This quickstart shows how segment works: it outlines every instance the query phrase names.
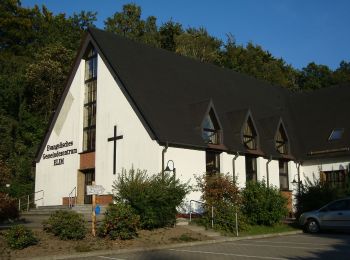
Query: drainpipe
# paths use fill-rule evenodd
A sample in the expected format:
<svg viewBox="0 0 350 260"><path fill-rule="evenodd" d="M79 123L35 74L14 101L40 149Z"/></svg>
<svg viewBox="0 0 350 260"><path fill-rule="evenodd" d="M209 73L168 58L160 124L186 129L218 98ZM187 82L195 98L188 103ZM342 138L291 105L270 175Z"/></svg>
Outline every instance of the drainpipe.
<svg viewBox="0 0 350 260"><path fill-rule="evenodd" d="M300 195L301 189L300 185L301 187L300 172L300 168L301 162L297 162L299 163L296 163L297 170L298 182L298 195Z"/></svg>
<svg viewBox="0 0 350 260"><path fill-rule="evenodd" d="M165 162L165 154L167 151L168 147L168 143L167 141L162 151L162 167L161 171L162 175L162 179L164 179L164 172L165 166L164 168Z"/></svg>
<svg viewBox="0 0 350 260"><path fill-rule="evenodd" d="M267 187L269 187L269 164L272 160L272 156L271 155L266 163L266 169L267 183Z"/></svg>
<svg viewBox="0 0 350 260"><path fill-rule="evenodd" d="M239 152L236 152L236 153L232 160L233 177L233 181L235 182L236 175L236 171L235 162L236 160L239 156Z"/></svg>

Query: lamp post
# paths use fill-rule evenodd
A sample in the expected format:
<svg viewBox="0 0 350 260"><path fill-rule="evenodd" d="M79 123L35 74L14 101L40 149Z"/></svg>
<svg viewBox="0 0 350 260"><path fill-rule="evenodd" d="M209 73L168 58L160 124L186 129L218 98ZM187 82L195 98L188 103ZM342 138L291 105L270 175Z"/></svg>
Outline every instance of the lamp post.
<svg viewBox="0 0 350 260"><path fill-rule="evenodd" d="M171 174L169 173L173 172L173 184L175 189L176 181L176 168L175 168L173 160L168 160L166 168L164 169L164 173L167 174ZM176 225L176 214L175 212L174 221L174 228ZM169 165L170 161L172 164L172 171L169 166Z"/></svg>
<svg viewBox="0 0 350 260"><path fill-rule="evenodd" d="M168 160L166 168L164 169L164 173L169 174L172 172L173 174L174 184L175 186L176 176L176 168L175 168L173 160ZM170 161L172 164L172 169L170 169L169 165Z"/></svg>
<svg viewBox="0 0 350 260"><path fill-rule="evenodd" d="M300 191L302 182L300 179L300 175L299 174L295 174L294 178L293 179L292 184L295 185L297 184L298 186L298 195L300 195ZM298 176L298 181L296 181L295 176Z"/></svg>

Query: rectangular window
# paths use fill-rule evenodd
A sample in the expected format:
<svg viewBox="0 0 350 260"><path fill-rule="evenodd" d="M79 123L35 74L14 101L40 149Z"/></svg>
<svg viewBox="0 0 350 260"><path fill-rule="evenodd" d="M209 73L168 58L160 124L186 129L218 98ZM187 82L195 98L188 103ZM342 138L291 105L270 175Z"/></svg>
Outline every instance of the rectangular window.
<svg viewBox="0 0 350 260"><path fill-rule="evenodd" d="M344 188L346 183L346 170L338 170L334 171L325 171L324 173L325 175L324 182L329 185L335 187Z"/></svg>
<svg viewBox="0 0 350 260"><path fill-rule="evenodd" d="M288 169L288 161L283 160L279 160L279 172L280 186L280 190L289 190L289 186Z"/></svg>
<svg viewBox="0 0 350 260"><path fill-rule="evenodd" d="M212 174L219 173L220 171L220 154L212 151L207 151L206 154L206 171L208 174Z"/></svg>
<svg viewBox="0 0 350 260"><path fill-rule="evenodd" d="M246 159L246 180L247 182L250 181L256 182L257 180L257 158L252 156L246 156L245 161Z"/></svg>
<svg viewBox="0 0 350 260"><path fill-rule="evenodd" d="M85 87L84 100L83 123L83 151L95 151L96 123L96 108L97 86L97 54L93 49L89 51L88 56L85 62Z"/></svg>

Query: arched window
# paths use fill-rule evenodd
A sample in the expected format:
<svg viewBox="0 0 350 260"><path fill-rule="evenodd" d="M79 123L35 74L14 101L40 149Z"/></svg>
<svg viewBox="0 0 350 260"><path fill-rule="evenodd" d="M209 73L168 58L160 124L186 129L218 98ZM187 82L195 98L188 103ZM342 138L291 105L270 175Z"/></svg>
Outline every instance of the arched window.
<svg viewBox="0 0 350 260"><path fill-rule="evenodd" d="M277 132L275 143L276 146L276 150L281 154L287 154L288 152L288 141L286 133L282 124L281 123Z"/></svg>
<svg viewBox="0 0 350 260"><path fill-rule="evenodd" d="M246 148L253 150L257 149L257 134L255 129L251 118L249 116L248 119L245 123L243 131L243 143Z"/></svg>
<svg viewBox="0 0 350 260"><path fill-rule="evenodd" d="M204 141L208 144L220 144L221 141L220 138L219 132L220 128L218 122L218 121L212 108L206 117L205 118L202 127L202 137Z"/></svg>

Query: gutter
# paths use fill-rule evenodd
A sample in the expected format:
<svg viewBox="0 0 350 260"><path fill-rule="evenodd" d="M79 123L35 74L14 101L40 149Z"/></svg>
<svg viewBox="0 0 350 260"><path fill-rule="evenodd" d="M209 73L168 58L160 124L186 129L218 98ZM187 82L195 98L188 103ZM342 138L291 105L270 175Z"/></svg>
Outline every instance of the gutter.
<svg viewBox="0 0 350 260"><path fill-rule="evenodd" d="M165 162L165 154L167 151L168 147L168 143L167 141L162 151L162 169L161 167L162 178L164 178L164 172L165 166L164 168Z"/></svg>
<svg viewBox="0 0 350 260"><path fill-rule="evenodd" d="M240 155L239 152L236 152L236 153L232 160L233 177L233 182L235 182L236 178L236 171L235 162L236 160L239 156Z"/></svg>

